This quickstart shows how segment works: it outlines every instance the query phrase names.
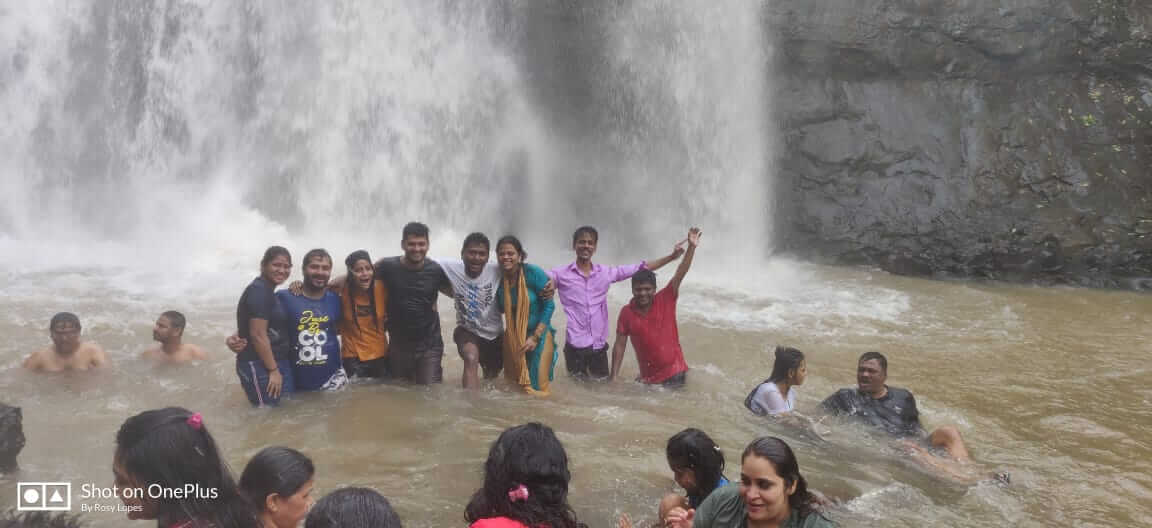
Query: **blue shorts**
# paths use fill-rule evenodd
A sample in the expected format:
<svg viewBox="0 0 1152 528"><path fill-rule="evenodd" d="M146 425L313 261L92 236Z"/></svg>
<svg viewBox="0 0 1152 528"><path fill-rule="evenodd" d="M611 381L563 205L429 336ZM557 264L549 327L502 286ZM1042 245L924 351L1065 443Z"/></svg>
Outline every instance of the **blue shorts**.
<svg viewBox="0 0 1152 528"><path fill-rule="evenodd" d="M292 373L292 364L286 360L277 360L276 363L283 380L281 390L281 395L275 399L268 396L267 389L269 374L262 361L245 361L237 360L236 367L240 383L252 405L257 407L266 405L271 406L277 405L282 397L294 391L294 379Z"/></svg>

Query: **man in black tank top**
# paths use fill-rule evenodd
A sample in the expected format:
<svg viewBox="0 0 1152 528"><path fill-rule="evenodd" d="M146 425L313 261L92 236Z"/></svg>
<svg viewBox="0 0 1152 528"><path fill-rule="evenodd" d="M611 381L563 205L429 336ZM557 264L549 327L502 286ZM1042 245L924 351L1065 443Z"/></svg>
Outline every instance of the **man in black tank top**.
<svg viewBox="0 0 1152 528"><path fill-rule="evenodd" d="M858 388L840 390L823 401L822 408L833 414L851 417L862 423L881 429L896 437L913 437L927 440L933 447L945 449L953 458L963 461L969 459L969 454L958 430L953 426L944 426L927 433L920 424L919 415L914 396L906 389L886 386L888 360L879 352L866 352L859 358L857 374Z"/></svg>

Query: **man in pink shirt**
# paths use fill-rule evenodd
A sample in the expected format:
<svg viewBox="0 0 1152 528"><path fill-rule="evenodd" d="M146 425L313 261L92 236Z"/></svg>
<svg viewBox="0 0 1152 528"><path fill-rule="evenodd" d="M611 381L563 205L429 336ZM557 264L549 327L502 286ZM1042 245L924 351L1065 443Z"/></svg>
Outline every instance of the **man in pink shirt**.
<svg viewBox="0 0 1152 528"><path fill-rule="evenodd" d="M607 351L608 323L607 294L612 283L628 279L641 269L656 270L679 257L685 250L677 246L671 254L654 260L626 266L605 266L591 263L598 243L598 232L591 226L582 226L576 230L573 236L573 248L576 254L576 261L567 265L554 268L548 273L554 283L567 317L566 336L564 350L565 364L570 375L582 378L606 379L610 373Z"/></svg>

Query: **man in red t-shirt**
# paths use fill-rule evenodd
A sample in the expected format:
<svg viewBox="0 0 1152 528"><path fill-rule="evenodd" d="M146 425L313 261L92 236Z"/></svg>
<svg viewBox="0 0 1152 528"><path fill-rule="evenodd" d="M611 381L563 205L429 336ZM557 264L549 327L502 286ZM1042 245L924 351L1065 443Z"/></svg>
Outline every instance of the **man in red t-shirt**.
<svg viewBox="0 0 1152 528"><path fill-rule="evenodd" d="M632 277L633 300L621 309L617 325L617 337L613 346L611 374L608 380L613 380L617 377L630 336L635 349L640 371L638 382L676 386L684 384L687 370L679 340L676 316L676 306L680 284L691 265L701 232L695 227L690 229L687 240L688 247L671 281L657 293L655 273L643 268Z"/></svg>

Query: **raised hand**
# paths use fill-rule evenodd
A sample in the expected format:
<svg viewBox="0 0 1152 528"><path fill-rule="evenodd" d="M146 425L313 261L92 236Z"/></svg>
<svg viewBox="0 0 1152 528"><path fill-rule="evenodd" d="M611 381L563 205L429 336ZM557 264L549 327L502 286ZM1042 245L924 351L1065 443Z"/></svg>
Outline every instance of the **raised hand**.
<svg viewBox="0 0 1152 528"><path fill-rule="evenodd" d="M687 242L693 247L697 247L699 244L699 239L702 234L701 230L697 227L692 227L689 231Z"/></svg>

